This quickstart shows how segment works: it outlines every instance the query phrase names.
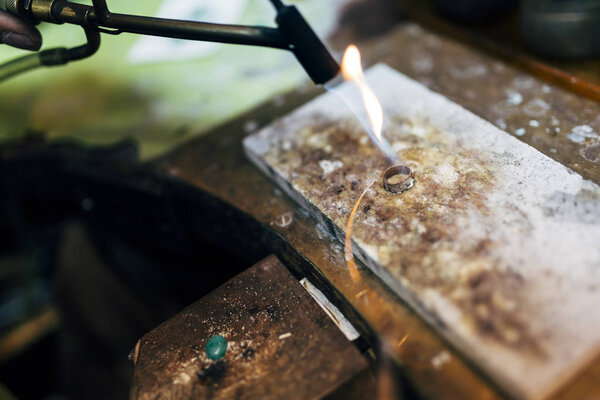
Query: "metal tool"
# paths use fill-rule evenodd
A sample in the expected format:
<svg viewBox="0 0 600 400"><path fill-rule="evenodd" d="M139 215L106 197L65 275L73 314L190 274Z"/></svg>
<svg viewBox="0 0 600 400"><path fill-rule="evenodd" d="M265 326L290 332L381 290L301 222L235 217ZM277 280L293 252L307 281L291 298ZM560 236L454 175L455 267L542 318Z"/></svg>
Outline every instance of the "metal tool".
<svg viewBox="0 0 600 400"><path fill-rule="evenodd" d="M339 71L339 66L295 6L284 5L281 0L270 0L277 11L276 21L278 28L254 26L226 25L192 21L183 21L114 13L110 12L105 0L93 0L91 6L64 0L0 0L0 8L32 23L47 22L57 24L72 24L81 26L85 32L87 40L86 44L72 49L56 48L29 55L0 66L0 81L17 74L42 66L61 65L93 55L99 49L101 33L116 35L123 33L132 33L182 39L269 47L292 51L307 73L316 84L323 84L335 77Z"/></svg>

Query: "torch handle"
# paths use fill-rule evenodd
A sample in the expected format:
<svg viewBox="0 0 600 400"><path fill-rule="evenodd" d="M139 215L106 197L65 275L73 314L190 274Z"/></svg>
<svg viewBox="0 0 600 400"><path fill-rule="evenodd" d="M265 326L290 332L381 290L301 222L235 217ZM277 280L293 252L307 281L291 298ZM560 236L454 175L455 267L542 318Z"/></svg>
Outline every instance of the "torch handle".
<svg viewBox="0 0 600 400"><path fill-rule="evenodd" d="M124 32L182 39L268 47L292 51L313 81L317 84L323 84L334 78L340 70L339 66L295 6L285 6L281 0L270 0L277 11L277 28L254 26L226 25L191 21L183 21L132 15L112 13L108 10L105 0L92 0L93 6L62 0L0 0L0 8L31 22L48 22L58 24L73 24L81 26L87 33L94 31L98 33L119 34Z"/></svg>

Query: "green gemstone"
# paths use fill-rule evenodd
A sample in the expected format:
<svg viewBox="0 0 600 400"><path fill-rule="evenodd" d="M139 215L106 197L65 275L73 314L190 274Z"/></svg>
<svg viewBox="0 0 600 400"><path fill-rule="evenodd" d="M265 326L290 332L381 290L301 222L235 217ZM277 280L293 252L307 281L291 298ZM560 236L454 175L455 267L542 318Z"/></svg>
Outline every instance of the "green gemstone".
<svg viewBox="0 0 600 400"><path fill-rule="evenodd" d="M227 348L227 342L225 338L219 335L213 335L208 341L205 347L205 352L209 359L213 360L217 360L221 358L226 354Z"/></svg>

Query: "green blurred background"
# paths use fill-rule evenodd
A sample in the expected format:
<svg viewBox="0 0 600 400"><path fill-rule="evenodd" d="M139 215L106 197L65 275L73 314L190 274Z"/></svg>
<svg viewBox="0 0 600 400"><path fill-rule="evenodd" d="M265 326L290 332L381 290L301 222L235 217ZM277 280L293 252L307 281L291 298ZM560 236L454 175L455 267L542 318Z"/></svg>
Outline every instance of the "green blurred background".
<svg viewBox="0 0 600 400"><path fill-rule="evenodd" d="M127 56L141 36L130 34L116 36L103 35L99 52L91 58L61 67L48 68L27 73L0 85L0 141L10 140L29 132L43 133L48 139L73 138L90 145L109 144L124 138L133 138L139 143L142 159L159 156L180 143L246 111L272 97L308 81L304 72L290 52L246 46L220 45L217 51L209 55L183 61L158 62L150 64L132 64ZM334 28L333 23L342 1L299 0L294 2L321 37L325 36ZM80 45L84 39L82 30L76 26L43 24L39 26L44 39L44 48ZM248 0L240 19L231 23L274 26L275 12L267 0ZM109 1L109 8L114 12L154 16L164 0ZM25 53L5 46L0 46L0 62L7 61Z"/></svg>

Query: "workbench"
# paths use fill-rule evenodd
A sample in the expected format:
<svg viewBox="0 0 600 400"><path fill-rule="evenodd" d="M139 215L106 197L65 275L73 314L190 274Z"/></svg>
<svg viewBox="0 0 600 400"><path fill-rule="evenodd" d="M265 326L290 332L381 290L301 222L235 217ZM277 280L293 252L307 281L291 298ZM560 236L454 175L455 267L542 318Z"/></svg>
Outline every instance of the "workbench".
<svg viewBox="0 0 600 400"><path fill-rule="evenodd" d="M259 230L248 234L248 240L264 240L289 268L313 280L348 316L371 345L381 334L395 339L395 359L419 389L429 398L503 398L505 394L491 383L427 327L423 321L366 270L360 270L365 287L353 284L346 268L342 247L247 161L242 151L241 142L246 135L294 109L320 93L313 88L303 87L275 102L270 102L198 139L188 143L166 156L147 165L155 172L175 178L211 195L247 218L258 222ZM384 62L461 105L596 183L600 183L600 142L574 140L569 134L579 125L588 124L596 131L600 130L600 121L597 117L600 105L592 100L556 87L471 47L440 36L413 23L407 23L376 39L359 44L367 63ZM600 379L600 362L598 359L561 391L554 398L590 398L600 390L596 382ZM361 293L366 287L380 294L380 302L375 306L367 303Z"/></svg>

